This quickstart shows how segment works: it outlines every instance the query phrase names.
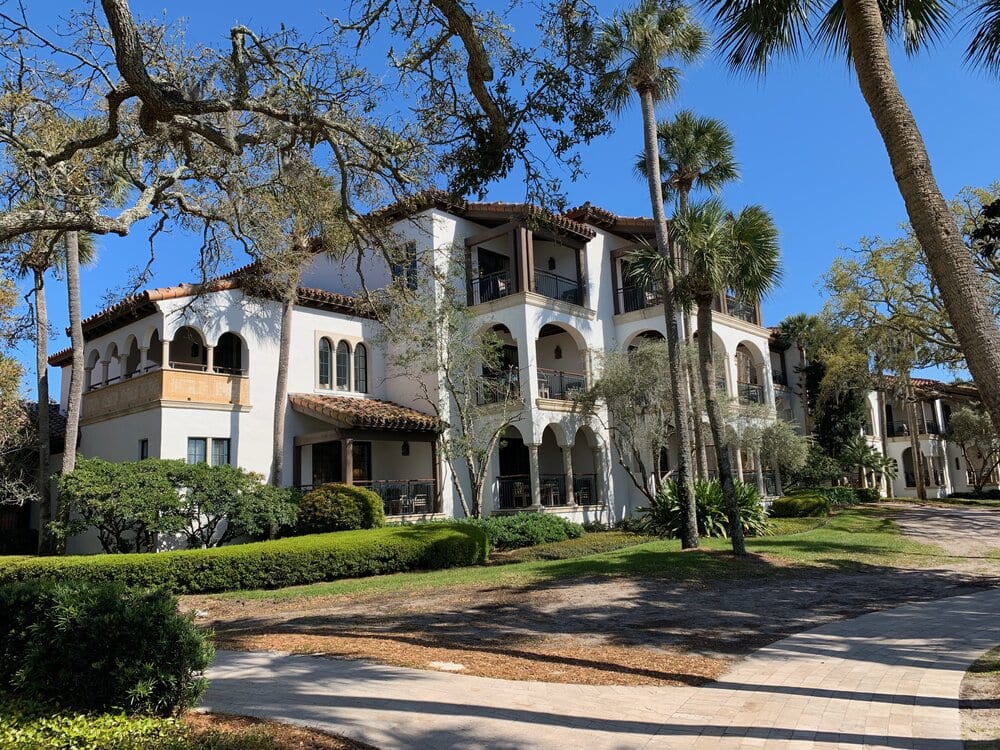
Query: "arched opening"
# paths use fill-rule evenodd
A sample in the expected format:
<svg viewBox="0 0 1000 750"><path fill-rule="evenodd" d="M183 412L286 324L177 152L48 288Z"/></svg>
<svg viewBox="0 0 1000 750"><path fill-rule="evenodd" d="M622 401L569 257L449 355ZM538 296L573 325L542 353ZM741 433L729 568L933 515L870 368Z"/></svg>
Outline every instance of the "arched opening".
<svg viewBox="0 0 1000 750"><path fill-rule="evenodd" d="M177 369L203 371L207 370L207 353L202 335L195 329L188 326L183 326L175 333L169 347L170 367Z"/></svg>
<svg viewBox="0 0 1000 750"><path fill-rule="evenodd" d="M356 345L354 355L354 373L355 391L363 393L368 393L368 358L367 349L364 344L360 343Z"/></svg>
<svg viewBox="0 0 1000 750"><path fill-rule="evenodd" d="M141 373L142 360L141 353L138 342L134 336L130 336L128 350L125 360L123 377L130 378Z"/></svg>
<svg viewBox="0 0 1000 750"><path fill-rule="evenodd" d="M498 462L496 503L499 510L513 510L532 506L531 475L529 449L524 442L522 434L513 426L508 426L498 444Z"/></svg>
<svg viewBox="0 0 1000 750"><path fill-rule="evenodd" d="M906 447L902 453L902 460L904 479L906 487L916 487L916 476L914 468L913 452L911 447ZM920 462L923 476L924 486L930 485L930 474L926 461L922 455Z"/></svg>
<svg viewBox="0 0 1000 750"><path fill-rule="evenodd" d="M163 348L161 338L158 330L154 330L150 338L147 354L148 365L149 369L154 369L162 367L162 360Z"/></svg>
<svg viewBox="0 0 1000 750"><path fill-rule="evenodd" d="M107 347L103 363L103 365L106 369L106 373L105 384L111 384L117 382L122 379L122 374L121 370L122 366L118 347L116 343L112 343Z"/></svg>
<svg viewBox="0 0 1000 750"><path fill-rule="evenodd" d="M478 404L497 403L520 397L520 374L518 346L509 329L501 323L490 327L488 339L490 346L482 365L482 380L479 385Z"/></svg>
<svg viewBox="0 0 1000 750"><path fill-rule="evenodd" d="M542 506L562 506L568 503L567 487L567 479L562 448L559 444L553 425L548 425L543 430L541 443L538 452L540 492Z"/></svg>
<svg viewBox="0 0 1000 750"><path fill-rule="evenodd" d="M100 387L103 383L102 373L99 371L95 377L94 371L98 366L100 359L100 353L96 350L92 350L88 355L85 361L85 390L91 390Z"/></svg>
<svg viewBox="0 0 1000 750"><path fill-rule="evenodd" d="M721 397L729 398L729 377L726 359L726 353L725 346L721 338L713 330L712 335L712 351L714 360L715 372L715 385L718 393ZM697 352L699 331L695 331L692 335L692 342L696 352L695 356L698 356ZM700 381L700 366L695 368Z"/></svg>
<svg viewBox="0 0 1000 750"><path fill-rule="evenodd" d="M765 404L765 398L763 384L763 378L760 355L742 343L737 346L735 360L737 386L739 401L746 404Z"/></svg>
<svg viewBox="0 0 1000 750"><path fill-rule="evenodd" d="M335 383L337 389L345 391L350 390L350 359L351 353L349 344L342 339L338 344L336 349L335 370Z"/></svg>
<svg viewBox="0 0 1000 750"><path fill-rule="evenodd" d="M597 485L599 468L597 454L600 448L596 440L588 430L579 427L576 433L571 451L573 476L574 502L578 505L590 505L598 503Z"/></svg>
<svg viewBox="0 0 1000 750"><path fill-rule="evenodd" d="M331 389L333 381L333 349L331 341L328 338L324 337L320 339L318 347L318 386L322 389Z"/></svg>
<svg viewBox="0 0 1000 750"><path fill-rule="evenodd" d="M231 331L221 335L215 348L214 361L214 368L217 372L235 375L244 375L248 368L244 356L243 340Z"/></svg>
<svg viewBox="0 0 1000 750"><path fill-rule="evenodd" d="M655 330L645 330L636 334L630 339L625 351L630 352L636 350L642 343L659 342L665 343L665 338L663 334Z"/></svg>
<svg viewBox="0 0 1000 750"><path fill-rule="evenodd" d="M587 383L585 357L585 350L582 337L578 332L560 324L546 324L541 327L535 342L539 397L563 400L571 400L574 394L586 388Z"/></svg>

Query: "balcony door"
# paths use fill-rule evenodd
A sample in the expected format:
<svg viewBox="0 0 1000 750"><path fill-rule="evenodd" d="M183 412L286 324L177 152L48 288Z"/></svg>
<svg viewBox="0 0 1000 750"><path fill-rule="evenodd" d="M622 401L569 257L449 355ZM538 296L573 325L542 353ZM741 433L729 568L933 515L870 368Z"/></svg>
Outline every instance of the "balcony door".
<svg viewBox="0 0 1000 750"><path fill-rule="evenodd" d="M317 486L332 482L343 482L342 445L340 441L329 441L314 444L312 448L312 485Z"/></svg>
<svg viewBox="0 0 1000 750"><path fill-rule="evenodd" d="M479 274L479 302L491 301L508 295L513 291L510 271L511 259L507 256L479 247L478 252Z"/></svg>

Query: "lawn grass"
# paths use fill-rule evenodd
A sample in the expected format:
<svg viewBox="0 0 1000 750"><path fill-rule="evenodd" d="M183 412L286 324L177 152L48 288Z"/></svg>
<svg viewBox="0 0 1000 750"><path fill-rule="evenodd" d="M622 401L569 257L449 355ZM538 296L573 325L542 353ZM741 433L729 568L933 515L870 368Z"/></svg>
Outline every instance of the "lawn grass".
<svg viewBox="0 0 1000 750"><path fill-rule="evenodd" d="M935 547L914 542L901 536L883 508L856 507L841 511L828 519L782 519L779 535L748 539L748 550L776 559L774 564L756 557L747 562L722 553L730 549L730 541L723 539L703 539L701 549L681 551L678 540L656 540L617 550L571 559L530 561L498 566L483 566L345 580L277 590L240 591L217 595L221 598L260 599L288 599L466 586L520 587L548 580L595 577L654 577L688 580L738 579L750 576L796 574L796 566L831 567L855 567L929 561L942 552Z"/></svg>

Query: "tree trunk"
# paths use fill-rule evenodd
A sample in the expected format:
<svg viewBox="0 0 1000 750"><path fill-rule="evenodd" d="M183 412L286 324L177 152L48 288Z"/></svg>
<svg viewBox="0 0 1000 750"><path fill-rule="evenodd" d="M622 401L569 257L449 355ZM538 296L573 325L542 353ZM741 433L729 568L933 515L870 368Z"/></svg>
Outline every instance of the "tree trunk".
<svg viewBox="0 0 1000 750"><path fill-rule="evenodd" d="M780 497L784 495L780 467L776 455L772 455L772 462L775 480L775 494Z"/></svg>
<svg viewBox="0 0 1000 750"><path fill-rule="evenodd" d="M882 453L883 457L888 457L888 428L886 421L885 394L881 387L884 382L884 374L880 366L877 370L877 381L880 389L876 391L876 396L879 413L878 421L881 426L881 439ZM886 497L890 498L894 498L894 492L893 479L889 476L883 473L882 476L886 490Z"/></svg>
<svg viewBox="0 0 1000 750"><path fill-rule="evenodd" d="M39 510L37 550L40 555L49 549L48 543L47 526L51 520L50 463L50 433L48 363L48 325L47 304L45 288L44 269L33 268L36 323L36 365L38 408L37 414L38 424L38 466L37 489L39 497Z"/></svg>
<svg viewBox="0 0 1000 750"><path fill-rule="evenodd" d="M698 299L698 326L700 333L698 340L699 360L702 384L705 394L706 404L716 455L720 480L727 514L729 521L729 529L734 553L741 556L746 554L745 544L738 504L736 496L725 421L714 385L716 377L712 335L712 297Z"/></svg>
<svg viewBox="0 0 1000 750"><path fill-rule="evenodd" d="M812 434L812 424L809 403L808 381L806 369L807 364L805 347L799 342L798 347L800 360L799 363L801 383L800 381L801 402L803 409L804 430L807 437Z"/></svg>
<svg viewBox="0 0 1000 750"><path fill-rule="evenodd" d="M77 232L67 232L64 237L66 255L65 259L72 359L66 419L65 440L61 470L64 475L74 471L82 405L84 370L84 338L82 328L80 297L79 237ZM58 520L63 523L69 520L68 508L60 502L57 513ZM61 554L65 552L65 539L59 543L57 551Z"/></svg>
<svg viewBox="0 0 1000 750"><path fill-rule="evenodd" d="M282 487L285 433L284 429L288 395L288 379L293 317L294 309L297 299L297 283L287 292L282 311L279 350L279 356L273 415L273 431L272 464L270 482L273 486Z"/></svg>
<svg viewBox="0 0 1000 750"><path fill-rule="evenodd" d="M925 255L973 378L996 429L1000 431L1000 331L981 280L935 179L924 142L911 112L898 87L889 58L878 0L845 0L843 4L848 35L860 88L885 145L897 184L915 234Z"/></svg>
<svg viewBox="0 0 1000 750"><path fill-rule="evenodd" d="M672 386L672 402L678 446L677 491L682 513L681 546L685 549L697 547L699 543L695 500L691 482L691 443L689 429L689 414L687 370L682 361L677 323L677 307L672 273L668 271L663 278L663 304L670 375ZM666 218L663 206L654 102L651 91L639 91L642 110L647 181L654 220L658 252L665 257L670 255Z"/></svg>

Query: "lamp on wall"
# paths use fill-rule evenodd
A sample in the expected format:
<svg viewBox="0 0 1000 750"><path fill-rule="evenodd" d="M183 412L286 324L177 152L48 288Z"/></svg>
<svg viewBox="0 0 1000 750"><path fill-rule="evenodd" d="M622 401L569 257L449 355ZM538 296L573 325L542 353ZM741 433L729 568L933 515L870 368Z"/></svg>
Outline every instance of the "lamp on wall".
<svg viewBox="0 0 1000 750"><path fill-rule="evenodd" d="M408 441L403 441L401 445L401 456L410 456L410 445Z"/></svg>
<svg viewBox="0 0 1000 750"><path fill-rule="evenodd" d="M561 346L557 345L555 348L554 353L554 358L558 360L562 358L563 354L562 351Z"/></svg>
<svg viewBox="0 0 1000 750"><path fill-rule="evenodd" d="M553 271L555 270L556 266L556 262L555 258L550 256L548 260L548 270Z"/></svg>

